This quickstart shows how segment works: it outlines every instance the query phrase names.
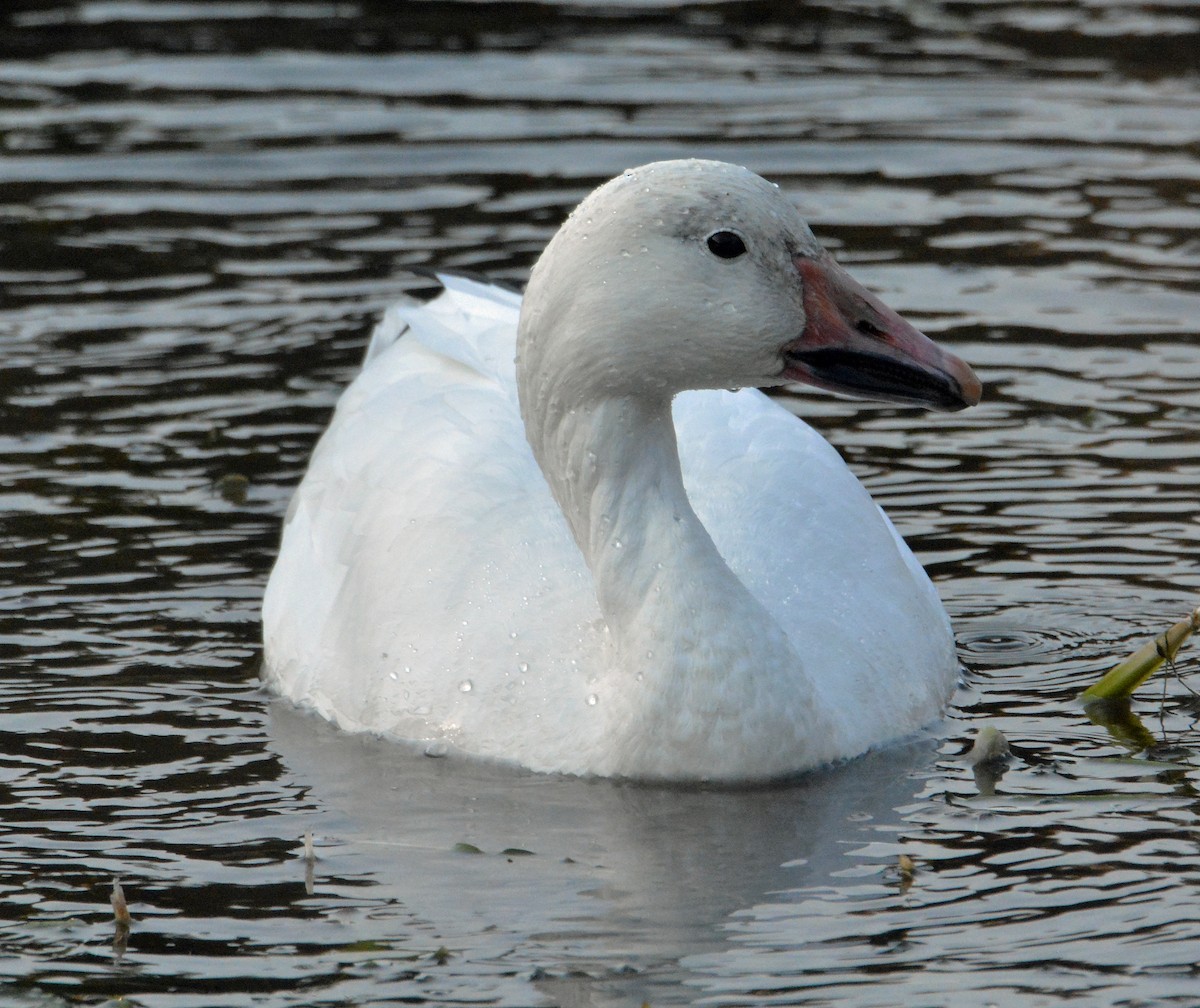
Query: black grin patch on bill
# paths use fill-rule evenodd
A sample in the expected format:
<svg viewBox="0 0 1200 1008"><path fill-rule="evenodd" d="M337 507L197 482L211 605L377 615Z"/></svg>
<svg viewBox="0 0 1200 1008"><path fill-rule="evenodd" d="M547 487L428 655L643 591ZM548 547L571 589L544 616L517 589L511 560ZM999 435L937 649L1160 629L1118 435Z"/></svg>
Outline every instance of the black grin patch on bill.
<svg viewBox="0 0 1200 1008"><path fill-rule="evenodd" d="M787 362L802 365L818 380L832 390L903 403L930 406L944 410L958 410L968 405L959 383L949 375L917 367L884 355L833 348L823 348L813 350L787 353Z"/></svg>

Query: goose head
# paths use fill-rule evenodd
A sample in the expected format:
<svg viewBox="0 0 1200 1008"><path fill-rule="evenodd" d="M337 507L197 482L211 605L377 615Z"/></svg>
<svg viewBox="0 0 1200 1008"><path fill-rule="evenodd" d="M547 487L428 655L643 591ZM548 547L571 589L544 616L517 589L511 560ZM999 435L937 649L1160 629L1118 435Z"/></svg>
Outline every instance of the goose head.
<svg viewBox="0 0 1200 1008"><path fill-rule="evenodd" d="M522 304L517 366L525 414L616 397L668 398L681 390L701 388L767 387L796 382L862 398L954 411L977 403L980 381L963 361L935 344L850 277L820 245L803 219L779 188L746 169L714 161L680 160L654 163L625 172L590 194L562 225L535 266Z"/></svg>

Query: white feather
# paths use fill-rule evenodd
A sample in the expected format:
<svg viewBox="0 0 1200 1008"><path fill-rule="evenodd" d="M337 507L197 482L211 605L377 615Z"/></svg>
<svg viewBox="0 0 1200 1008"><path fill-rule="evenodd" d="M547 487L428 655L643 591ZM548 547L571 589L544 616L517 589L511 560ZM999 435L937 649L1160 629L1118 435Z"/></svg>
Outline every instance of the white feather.
<svg viewBox="0 0 1200 1008"><path fill-rule="evenodd" d="M910 733L936 716L954 683L957 667L948 621L930 582L889 523L828 442L760 391L682 391L671 405L687 499L662 502L646 487L605 532L608 515L590 517L593 546L581 551L530 446L519 408L515 359L520 297L493 287L447 276L444 293L428 304L403 303L390 308L371 339L363 369L343 395L294 498L264 602L265 676L274 689L349 729L441 744L544 771L680 779L765 777L804 769ZM715 561L687 542L654 561L655 550L674 535L689 502L720 555ZM631 580L644 587L602 614L596 591ZM640 432L621 452L653 451L651 434ZM607 414L601 408L586 438L597 437ZM636 288L625 299L636 310Z"/></svg>

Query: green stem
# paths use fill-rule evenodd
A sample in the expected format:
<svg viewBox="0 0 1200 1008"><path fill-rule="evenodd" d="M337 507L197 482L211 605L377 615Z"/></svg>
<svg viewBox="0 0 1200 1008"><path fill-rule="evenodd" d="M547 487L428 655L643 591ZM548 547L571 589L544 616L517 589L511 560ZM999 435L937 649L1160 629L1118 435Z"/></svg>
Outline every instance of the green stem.
<svg viewBox="0 0 1200 1008"><path fill-rule="evenodd" d="M1098 681L1081 694L1082 701L1107 700L1127 698L1166 661L1172 661L1183 643L1195 630L1200 629L1200 608L1196 608L1188 618L1178 623L1146 644L1131 656L1112 668Z"/></svg>

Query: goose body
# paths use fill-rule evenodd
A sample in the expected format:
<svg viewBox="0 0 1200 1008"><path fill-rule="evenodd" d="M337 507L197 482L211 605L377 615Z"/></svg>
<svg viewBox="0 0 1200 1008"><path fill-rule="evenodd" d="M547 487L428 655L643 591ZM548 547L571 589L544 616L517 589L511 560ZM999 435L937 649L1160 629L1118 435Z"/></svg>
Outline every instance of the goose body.
<svg viewBox="0 0 1200 1008"><path fill-rule="evenodd" d="M291 504L264 603L265 677L274 689L351 730L373 732L546 771L666 780L750 780L780 776L851 756L914 731L939 715L959 670L947 617L930 581L881 511L823 438L756 388L796 380L852 393L955 409L979 398L971 370L890 313L835 266L779 191L747 171L711 161L646 165L607 184L582 203L544 252L524 297L454 277L432 303L395 305L375 329L362 369L342 396Z"/></svg>

